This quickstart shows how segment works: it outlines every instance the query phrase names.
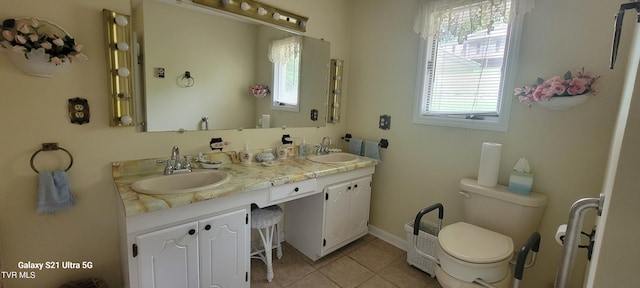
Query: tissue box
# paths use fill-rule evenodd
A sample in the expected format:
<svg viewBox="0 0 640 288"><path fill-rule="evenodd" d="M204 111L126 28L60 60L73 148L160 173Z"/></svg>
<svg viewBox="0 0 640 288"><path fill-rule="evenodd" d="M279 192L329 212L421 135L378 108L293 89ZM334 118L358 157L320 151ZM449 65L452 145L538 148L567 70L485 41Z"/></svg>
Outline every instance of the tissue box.
<svg viewBox="0 0 640 288"><path fill-rule="evenodd" d="M509 180L508 191L516 193L526 195L530 195L533 181L533 173L524 173L512 171Z"/></svg>

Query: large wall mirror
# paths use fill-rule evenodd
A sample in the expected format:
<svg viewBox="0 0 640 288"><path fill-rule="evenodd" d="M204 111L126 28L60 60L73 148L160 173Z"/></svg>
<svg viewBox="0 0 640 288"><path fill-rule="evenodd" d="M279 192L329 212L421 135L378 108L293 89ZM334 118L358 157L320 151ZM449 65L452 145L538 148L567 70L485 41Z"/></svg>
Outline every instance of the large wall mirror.
<svg viewBox="0 0 640 288"><path fill-rule="evenodd" d="M272 94L263 98L254 96L249 88L257 84L272 88L274 81L274 64L269 59L269 46L276 41L286 39L296 34L217 12L188 3L165 0L133 0L133 25L135 36L140 47L140 58L136 76L139 90L138 117L143 123L141 131L180 131L260 128L273 127L314 127L325 126L326 122L330 60L330 43L323 40L300 36L301 49L300 53L298 103L296 109L281 109L273 104Z"/></svg>

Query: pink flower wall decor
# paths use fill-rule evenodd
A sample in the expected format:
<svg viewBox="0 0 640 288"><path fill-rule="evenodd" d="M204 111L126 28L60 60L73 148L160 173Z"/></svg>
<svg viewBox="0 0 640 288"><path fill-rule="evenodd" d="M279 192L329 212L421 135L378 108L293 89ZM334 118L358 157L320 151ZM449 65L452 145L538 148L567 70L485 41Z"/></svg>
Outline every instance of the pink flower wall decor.
<svg viewBox="0 0 640 288"><path fill-rule="evenodd" d="M554 76L546 80L538 78L535 85L520 87L514 89L514 96L517 96L520 102L530 106L532 102L548 101L553 97L568 97L590 93L595 95L597 94L596 83L600 76L593 76L584 72L584 67L581 71L577 71L573 74L569 71L562 76Z"/></svg>

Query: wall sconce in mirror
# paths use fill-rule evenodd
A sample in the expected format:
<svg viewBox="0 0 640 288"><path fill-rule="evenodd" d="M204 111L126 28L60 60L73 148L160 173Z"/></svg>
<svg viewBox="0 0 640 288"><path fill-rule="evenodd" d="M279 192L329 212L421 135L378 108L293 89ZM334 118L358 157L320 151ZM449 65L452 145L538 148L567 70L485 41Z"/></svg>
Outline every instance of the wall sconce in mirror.
<svg viewBox="0 0 640 288"><path fill-rule="evenodd" d="M344 61L337 59L331 59L330 80L330 84L328 120L329 123L340 123L340 110L342 87L342 82Z"/></svg>
<svg viewBox="0 0 640 288"><path fill-rule="evenodd" d="M270 24L295 33L306 32L306 26L308 21L308 17L301 16L288 11L282 10L261 2L249 0L240 1L236 0L194 0L191 2L204 6L218 10L222 12L237 15L268 23Z"/></svg>
<svg viewBox="0 0 640 288"><path fill-rule="evenodd" d="M134 102L133 77L131 74L133 67L133 54L131 50L132 36L130 21L130 16L103 9L103 17L105 25L105 42L107 46L106 53L108 65L108 77L110 84L110 125L122 127L135 125L134 118Z"/></svg>

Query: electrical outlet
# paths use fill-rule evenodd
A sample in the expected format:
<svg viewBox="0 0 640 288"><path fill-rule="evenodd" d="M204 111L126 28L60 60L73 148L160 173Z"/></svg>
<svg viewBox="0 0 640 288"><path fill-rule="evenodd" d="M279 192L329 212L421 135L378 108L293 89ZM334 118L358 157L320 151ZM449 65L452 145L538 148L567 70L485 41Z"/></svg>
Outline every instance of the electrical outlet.
<svg viewBox="0 0 640 288"><path fill-rule="evenodd" d="M90 114L88 100L81 98L75 98L71 99L68 99L68 106L70 121L75 124L81 125L87 123L89 123L90 119Z"/></svg>

